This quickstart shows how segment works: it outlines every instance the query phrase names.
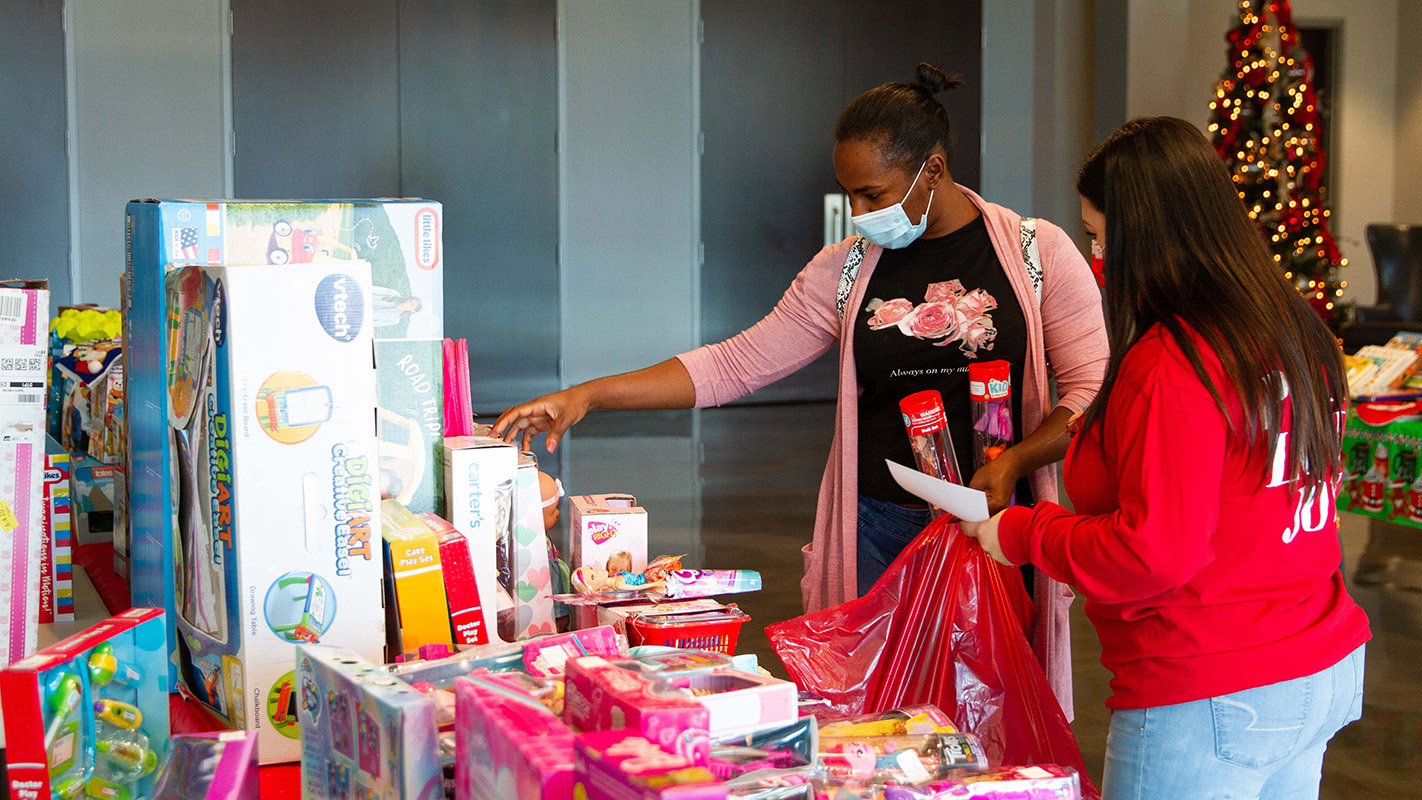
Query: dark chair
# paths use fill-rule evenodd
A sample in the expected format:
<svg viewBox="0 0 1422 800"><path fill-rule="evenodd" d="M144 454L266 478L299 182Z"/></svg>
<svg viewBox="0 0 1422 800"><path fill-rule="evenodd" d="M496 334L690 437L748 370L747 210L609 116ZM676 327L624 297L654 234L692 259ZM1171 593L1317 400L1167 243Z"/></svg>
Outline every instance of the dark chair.
<svg viewBox="0 0 1422 800"><path fill-rule="evenodd" d="M1409 225L1371 224L1366 227L1366 236L1373 258L1378 288L1376 305L1356 307L1354 321L1341 330L1345 352L1352 353L1363 345L1383 345L1397 332L1406 330L1422 332L1422 226Z"/></svg>

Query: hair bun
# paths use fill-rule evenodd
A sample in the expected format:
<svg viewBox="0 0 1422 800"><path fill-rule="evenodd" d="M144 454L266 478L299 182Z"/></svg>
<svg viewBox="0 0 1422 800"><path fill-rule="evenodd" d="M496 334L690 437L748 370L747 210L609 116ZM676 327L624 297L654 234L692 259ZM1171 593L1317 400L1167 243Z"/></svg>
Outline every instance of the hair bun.
<svg viewBox="0 0 1422 800"><path fill-rule="evenodd" d="M920 62L916 68L916 78L914 85L924 89L930 94L935 95L944 91L955 88L963 83L961 76L955 75L949 76L936 66L925 62Z"/></svg>

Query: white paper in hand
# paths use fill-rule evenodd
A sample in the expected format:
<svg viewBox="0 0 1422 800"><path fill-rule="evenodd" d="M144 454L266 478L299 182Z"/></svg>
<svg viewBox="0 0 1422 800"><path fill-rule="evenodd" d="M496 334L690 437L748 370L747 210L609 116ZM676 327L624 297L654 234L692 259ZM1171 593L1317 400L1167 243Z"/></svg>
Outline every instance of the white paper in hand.
<svg viewBox="0 0 1422 800"><path fill-rule="evenodd" d="M890 471L895 480L903 489L963 521L981 522L989 519L987 499L985 493L936 478L886 459Z"/></svg>

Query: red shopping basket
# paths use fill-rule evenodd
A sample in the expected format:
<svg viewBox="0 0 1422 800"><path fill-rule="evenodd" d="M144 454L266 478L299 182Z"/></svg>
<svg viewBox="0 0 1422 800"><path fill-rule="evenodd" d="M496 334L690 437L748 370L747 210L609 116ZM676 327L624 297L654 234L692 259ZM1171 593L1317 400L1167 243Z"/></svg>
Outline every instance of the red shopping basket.
<svg viewBox="0 0 1422 800"><path fill-rule="evenodd" d="M648 645L713 651L730 655L734 655L741 626L751 620L748 615L733 604L716 610L678 614L633 616L627 620L628 642L633 646Z"/></svg>

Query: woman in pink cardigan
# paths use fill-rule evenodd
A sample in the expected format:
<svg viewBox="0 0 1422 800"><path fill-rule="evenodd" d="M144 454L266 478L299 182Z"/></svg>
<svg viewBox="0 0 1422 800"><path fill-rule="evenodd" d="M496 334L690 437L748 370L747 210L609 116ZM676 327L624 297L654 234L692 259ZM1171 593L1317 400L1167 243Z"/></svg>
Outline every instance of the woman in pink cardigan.
<svg viewBox="0 0 1422 800"><path fill-rule="evenodd" d="M671 409L723 405L781 379L839 345L839 402L833 446L821 487L813 541L805 547L804 605L811 611L844 602L865 592L928 522L928 509L894 483L884 462L914 463L897 402L917 390L936 389L943 395L952 437L964 455L971 436L966 366L976 360L1008 360L1012 369L1015 428L1026 437L973 475L971 485L987 492L994 513L1009 503L1057 499L1056 463L1066 453L1068 420L1092 403L1104 373L1108 353L1099 293L1088 266L1066 233L1048 222L1024 219L954 183L949 171L953 146L948 114L933 95L957 85L935 67L920 63L915 83L887 83L860 96L843 110L836 127L835 169L861 235L824 249L802 270L770 315L745 332L636 372L599 379L509 409L496 421L496 432L529 448L532 436L545 430L550 453L568 429L592 409ZM1038 607L1032 643L1068 715L1071 709L1068 589L1040 573L1025 575ZM1058 381L1054 406L1049 375Z"/></svg>

